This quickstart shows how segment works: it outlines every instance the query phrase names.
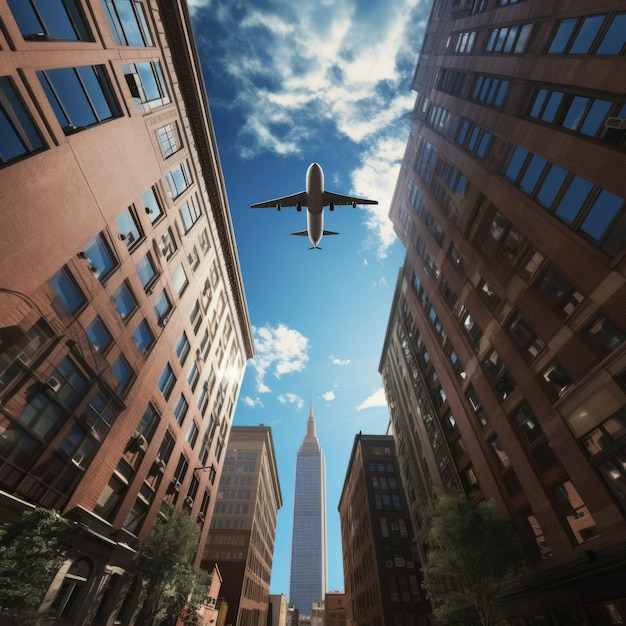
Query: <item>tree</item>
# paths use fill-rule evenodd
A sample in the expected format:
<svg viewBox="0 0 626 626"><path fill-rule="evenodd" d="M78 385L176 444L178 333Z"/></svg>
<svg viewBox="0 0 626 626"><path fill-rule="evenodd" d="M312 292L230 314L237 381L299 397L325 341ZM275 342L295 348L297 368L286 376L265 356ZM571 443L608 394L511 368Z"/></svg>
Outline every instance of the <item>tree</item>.
<svg viewBox="0 0 626 626"><path fill-rule="evenodd" d="M479 623L483 626L496 624L493 607L494 598L505 584L510 584L530 555L530 550L516 539L514 527L509 517L497 513L494 500L483 501L477 507L472 507L464 495L445 495L434 502L428 515L428 562L423 566L425 588L430 596L435 616L444 624L456 624Z"/></svg>
<svg viewBox="0 0 626 626"><path fill-rule="evenodd" d="M0 613L10 616L19 625L37 622L37 609L54 576L66 558L64 546L60 536L69 528L69 522L54 511L42 507L24 511L16 522L6 522L0 525Z"/></svg>
<svg viewBox="0 0 626 626"><path fill-rule="evenodd" d="M138 626L152 626L163 623L174 624L184 608L191 608L185 612L185 626L191 626L196 620L196 609L200 607L207 594L211 579L211 574L193 565L199 539L199 534L190 518L179 510L171 509L166 519L159 517L147 536L140 541L134 563L133 572L143 581L146 592L143 606L137 622Z"/></svg>

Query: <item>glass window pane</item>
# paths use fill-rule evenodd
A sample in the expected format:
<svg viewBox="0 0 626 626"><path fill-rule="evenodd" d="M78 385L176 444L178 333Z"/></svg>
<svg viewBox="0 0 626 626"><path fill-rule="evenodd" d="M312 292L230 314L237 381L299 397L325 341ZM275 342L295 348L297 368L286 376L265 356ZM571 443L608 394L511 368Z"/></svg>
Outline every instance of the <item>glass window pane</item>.
<svg viewBox="0 0 626 626"><path fill-rule="evenodd" d="M125 321L137 307L136 301L132 293L126 284L123 282L113 294L113 299L117 310L120 316Z"/></svg>
<svg viewBox="0 0 626 626"><path fill-rule="evenodd" d="M107 276L114 268L117 264L108 246L100 234L87 243L84 248L84 252L90 264L90 268L93 274L100 280Z"/></svg>
<svg viewBox="0 0 626 626"><path fill-rule="evenodd" d="M626 42L626 13L621 13L614 17L610 26L598 47L597 54L620 54Z"/></svg>
<svg viewBox="0 0 626 626"><path fill-rule="evenodd" d="M82 81L92 108L95 109L96 119L103 120L111 118L113 114L105 94L99 80L100 76L104 73L101 67L89 67L81 67L77 68L80 78Z"/></svg>
<svg viewBox="0 0 626 626"><path fill-rule="evenodd" d="M101 352L105 351L111 344L113 340L113 338L100 318L96 317L88 327L86 331L91 344L94 350Z"/></svg>
<svg viewBox="0 0 626 626"><path fill-rule="evenodd" d="M556 215L563 221L569 225L573 222L578 215L590 192L593 186L592 183L575 175L571 181L566 192L560 202L556 210Z"/></svg>
<svg viewBox="0 0 626 626"><path fill-rule="evenodd" d="M129 250L135 246L142 236L142 234L131 209L128 208L116 218L116 220L120 233L120 237L125 243Z"/></svg>
<svg viewBox="0 0 626 626"><path fill-rule="evenodd" d="M542 173L546 165L547 161L535 154L531 159L524 175L520 183L520 188L529 195L531 194L536 185L538 180Z"/></svg>
<svg viewBox="0 0 626 626"><path fill-rule="evenodd" d="M21 32L26 37L35 38L41 33L60 40L86 40L90 39L83 20L74 0L37 0L30 2L23 0L9 0L10 8Z"/></svg>
<svg viewBox="0 0 626 626"><path fill-rule="evenodd" d="M178 294L182 294L188 283L188 280L182 263L178 265L172 274L172 282L175 289Z"/></svg>
<svg viewBox="0 0 626 626"><path fill-rule="evenodd" d="M136 266L136 270L143 288L146 288L152 281L155 277L157 275L152 262L150 253L148 253L137 262Z"/></svg>
<svg viewBox="0 0 626 626"><path fill-rule="evenodd" d="M598 196L590 209L588 214L581 227L581 231L588 235L596 241L599 241L605 233L614 217L624 202L623 198L611 193L604 189Z"/></svg>
<svg viewBox="0 0 626 626"><path fill-rule="evenodd" d="M563 124L564 127L569 129L576 130L580 124L589 101L589 98L575 96L569 108Z"/></svg>
<svg viewBox="0 0 626 626"><path fill-rule="evenodd" d="M517 179L522 166L525 160L528 155L528 151L519 147L515 147L504 173L506 177L513 181Z"/></svg>
<svg viewBox="0 0 626 626"><path fill-rule="evenodd" d="M72 313L85 302L85 298L73 279L65 269L62 269L49 280L50 285L56 292L59 298L55 298L52 303L56 310L62 314Z"/></svg>
<svg viewBox="0 0 626 626"><path fill-rule="evenodd" d="M514 53L518 54L523 52L526 46L527 42L532 30L532 24L526 24L522 26L517 42L515 46Z"/></svg>
<svg viewBox="0 0 626 626"><path fill-rule="evenodd" d="M133 338L137 347L142 354L145 355L149 352L154 342L154 337L146 320L144 319L139 324L133 334Z"/></svg>
<svg viewBox="0 0 626 626"><path fill-rule="evenodd" d="M548 53L557 54L563 53L569 39L577 23L576 17L571 19L563 20L561 22L549 48Z"/></svg>
<svg viewBox="0 0 626 626"><path fill-rule="evenodd" d="M593 42L596 37L606 15L590 16L583 19L582 24L578 33L575 38L569 51L570 54L587 54L589 51Z"/></svg>
<svg viewBox="0 0 626 626"><path fill-rule="evenodd" d="M550 96L548 100L545 108L541 117L541 119L547 122L552 123L554 119L562 100L564 93L557 91L553 91Z"/></svg>
<svg viewBox="0 0 626 626"><path fill-rule="evenodd" d="M611 102L602 100L595 100L590 108L582 125L578 130L582 133L590 136L594 136L602 128L602 124L612 104Z"/></svg>
<svg viewBox="0 0 626 626"><path fill-rule="evenodd" d="M150 188L142 194L142 201L144 205L146 212L149 216L151 223L155 223L159 218L162 214L162 210L154 191L153 188Z"/></svg>
<svg viewBox="0 0 626 626"><path fill-rule="evenodd" d="M159 296L156 301L153 307L154 312L158 322L164 322L164 319L170 311L172 307L170 300L165 291L163 291Z"/></svg>
<svg viewBox="0 0 626 626"><path fill-rule="evenodd" d="M539 116L542 107L548 93L548 89L539 89L535 95L534 102L529 115L536 118Z"/></svg>
<svg viewBox="0 0 626 626"><path fill-rule="evenodd" d="M549 209L560 191L563 184L568 174L566 170L556 165L552 165L538 192L536 197L537 201L545 207Z"/></svg>
<svg viewBox="0 0 626 626"><path fill-rule="evenodd" d="M134 376L134 373L130 366L124 357L120 356L112 366L113 374L117 381L117 384L115 388L115 392L122 396L127 389Z"/></svg>

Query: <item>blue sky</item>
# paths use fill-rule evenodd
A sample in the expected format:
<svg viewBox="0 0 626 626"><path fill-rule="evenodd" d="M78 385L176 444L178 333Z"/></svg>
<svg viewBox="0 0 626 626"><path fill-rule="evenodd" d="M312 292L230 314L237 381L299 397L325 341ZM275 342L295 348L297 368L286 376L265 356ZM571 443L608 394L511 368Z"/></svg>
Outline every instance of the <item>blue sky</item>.
<svg viewBox="0 0 626 626"><path fill-rule="evenodd" d="M288 593L294 478L296 454L304 436L309 405L312 401L319 439L327 459L327 483L329 590L344 590L339 519L337 509L354 437L356 433L383 434L389 421L378 367L396 278L404 257L387 216L409 130L408 115L415 99L410 84L430 6L430 0L301 0L296 3L279 0L189 0L227 189L257 353L248 364L234 425L271 425L284 504L279 514L270 593ZM321 240L322 251L309 251L308 239L288 234L306 227L305 214L292 209L252 210L250 204L304 190L307 165L315 161L324 168L326 189L379 200L378 207L358 208L339 207L332 213L326 212L325 228L342 233Z"/></svg>

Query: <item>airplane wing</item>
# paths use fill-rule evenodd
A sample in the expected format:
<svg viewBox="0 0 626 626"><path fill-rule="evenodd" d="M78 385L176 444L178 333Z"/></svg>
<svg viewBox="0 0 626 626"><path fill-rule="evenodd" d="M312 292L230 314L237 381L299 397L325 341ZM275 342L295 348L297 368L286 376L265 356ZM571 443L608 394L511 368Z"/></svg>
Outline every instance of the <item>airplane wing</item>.
<svg viewBox="0 0 626 626"><path fill-rule="evenodd" d="M251 205L251 208L277 208L288 207L307 206L307 194L305 190L299 193Z"/></svg>
<svg viewBox="0 0 626 626"><path fill-rule="evenodd" d="M335 206L355 206L359 204L376 205L379 203L374 200L367 199L349 196L347 195L339 194L329 191L323 191L323 198L324 206L328 205L332 203Z"/></svg>

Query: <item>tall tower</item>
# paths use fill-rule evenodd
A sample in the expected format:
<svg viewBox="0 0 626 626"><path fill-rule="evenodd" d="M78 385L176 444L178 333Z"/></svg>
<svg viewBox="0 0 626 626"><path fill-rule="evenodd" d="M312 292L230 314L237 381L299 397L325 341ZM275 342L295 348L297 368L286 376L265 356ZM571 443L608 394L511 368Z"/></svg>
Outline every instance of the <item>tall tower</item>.
<svg viewBox="0 0 626 626"><path fill-rule="evenodd" d="M296 469L291 558L290 587L289 601L302 613L310 614L313 602L324 599L327 587L327 564L325 459L316 435L316 426L311 405L307 423L307 431L297 455Z"/></svg>

